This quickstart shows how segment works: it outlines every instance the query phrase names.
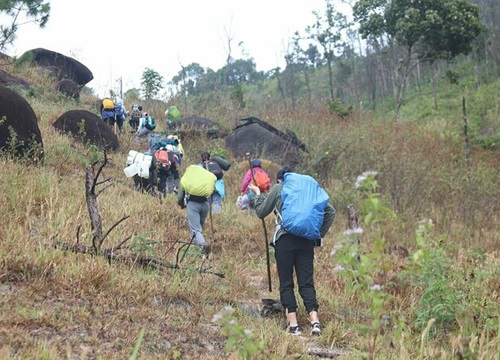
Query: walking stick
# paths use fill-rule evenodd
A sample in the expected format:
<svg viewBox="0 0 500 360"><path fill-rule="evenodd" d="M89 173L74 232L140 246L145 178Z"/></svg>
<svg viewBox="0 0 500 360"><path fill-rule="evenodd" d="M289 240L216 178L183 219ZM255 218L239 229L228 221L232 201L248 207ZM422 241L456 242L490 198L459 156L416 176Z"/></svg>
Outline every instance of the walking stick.
<svg viewBox="0 0 500 360"><path fill-rule="evenodd" d="M209 215L211 227L211 231L213 235L214 232L213 224L212 213L212 195L210 195L209 200ZM208 161L209 160L205 161L205 167L208 172L209 170L208 165Z"/></svg>
<svg viewBox="0 0 500 360"><path fill-rule="evenodd" d="M271 274L270 267L270 261L269 246L267 232L266 224L264 219L261 219L263 228L265 241L266 257L267 272L268 280L268 288L269 292L272 292ZM246 155L247 159L248 159L250 171L252 176L253 183L257 186L257 184L255 180L254 172L251 164L250 153L247 152Z"/></svg>

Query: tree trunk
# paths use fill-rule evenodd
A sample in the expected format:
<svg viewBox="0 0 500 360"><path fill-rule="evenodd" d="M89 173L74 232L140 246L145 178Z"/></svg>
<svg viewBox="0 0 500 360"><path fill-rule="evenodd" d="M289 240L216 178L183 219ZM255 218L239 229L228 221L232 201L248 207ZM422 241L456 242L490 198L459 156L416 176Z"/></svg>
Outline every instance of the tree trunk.
<svg viewBox="0 0 500 360"><path fill-rule="evenodd" d="M334 94L333 81L333 77L332 60L330 55L327 60L328 67L329 81L330 98L332 102L334 99Z"/></svg>
<svg viewBox="0 0 500 360"><path fill-rule="evenodd" d="M87 207L91 221L91 227L93 231L92 241L95 251L99 250L103 240L102 222L100 214L97 205L97 195L95 191L95 186L97 181L96 176L94 172L94 167L88 166L86 170L85 189L86 187L86 199Z"/></svg>
<svg viewBox="0 0 500 360"><path fill-rule="evenodd" d="M437 110L438 110L437 94L437 74L436 65L433 61L430 65L431 65L431 78L433 94L434 105L434 109Z"/></svg>

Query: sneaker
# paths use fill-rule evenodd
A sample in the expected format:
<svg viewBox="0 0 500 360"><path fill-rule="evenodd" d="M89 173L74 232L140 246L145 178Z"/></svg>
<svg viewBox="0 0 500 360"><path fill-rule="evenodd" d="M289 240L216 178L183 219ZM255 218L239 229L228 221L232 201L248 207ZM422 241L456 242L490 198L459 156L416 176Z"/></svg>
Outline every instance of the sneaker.
<svg viewBox="0 0 500 360"><path fill-rule="evenodd" d="M317 336L321 335L321 326L319 322L313 322L311 325L311 335L317 335Z"/></svg>
<svg viewBox="0 0 500 360"><path fill-rule="evenodd" d="M211 248L210 245L203 245L201 249L202 253L208 256L211 252Z"/></svg>
<svg viewBox="0 0 500 360"><path fill-rule="evenodd" d="M289 326L288 329L288 333L292 335L301 335L302 333L302 332L301 328L297 325L298 326Z"/></svg>

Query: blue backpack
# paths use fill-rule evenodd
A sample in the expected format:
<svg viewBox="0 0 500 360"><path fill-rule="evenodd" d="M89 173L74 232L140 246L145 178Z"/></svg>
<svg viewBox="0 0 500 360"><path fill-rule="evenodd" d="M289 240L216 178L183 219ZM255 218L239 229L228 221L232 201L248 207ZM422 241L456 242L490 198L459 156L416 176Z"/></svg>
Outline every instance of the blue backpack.
<svg viewBox="0 0 500 360"><path fill-rule="evenodd" d="M152 131L155 130L156 126L156 124L155 119L151 116L146 116L145 123L145 128Z"/></svg>
<svg viewBox="0 0 500 360"><path fill-rule="evenodd" d="M314 241L321 238L320 231L324 218L325 209L329 200L329 196L320 186L315 179L310 176L293 173L286 173L283 179L281 196L283 204L281 212L282 222L282 226L288 233Z"/></svg>
<svg viewBox="0 0 500 360"><path fill-rule="evenodd" d="M121 104L116 104L115 107L115 112L116 116L120 117L124 116L123 105Z"/></svg>

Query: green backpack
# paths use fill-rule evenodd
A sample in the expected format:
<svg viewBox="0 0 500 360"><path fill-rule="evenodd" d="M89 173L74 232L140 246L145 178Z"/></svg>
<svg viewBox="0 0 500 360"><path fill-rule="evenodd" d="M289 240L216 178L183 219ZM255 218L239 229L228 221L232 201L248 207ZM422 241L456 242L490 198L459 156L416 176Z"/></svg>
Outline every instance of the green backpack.
<svg viewBox="0 0 500 360"><path fill-rule="evenodd" d="M209 171L198 165L189 165L185 171L180 181L181 185L188 194L201 197L209 197L214 193L215 189L215 184L217 180L216 176Z"/></svg>
<svg viewBox="0 0 500 360"><path fill-rule="evenodd" d="M173 121L177 120L181 118L181 114L179 110L176 106L170 106L167 111L168 111L168 113L167 118L172 121Z"/></svg>

